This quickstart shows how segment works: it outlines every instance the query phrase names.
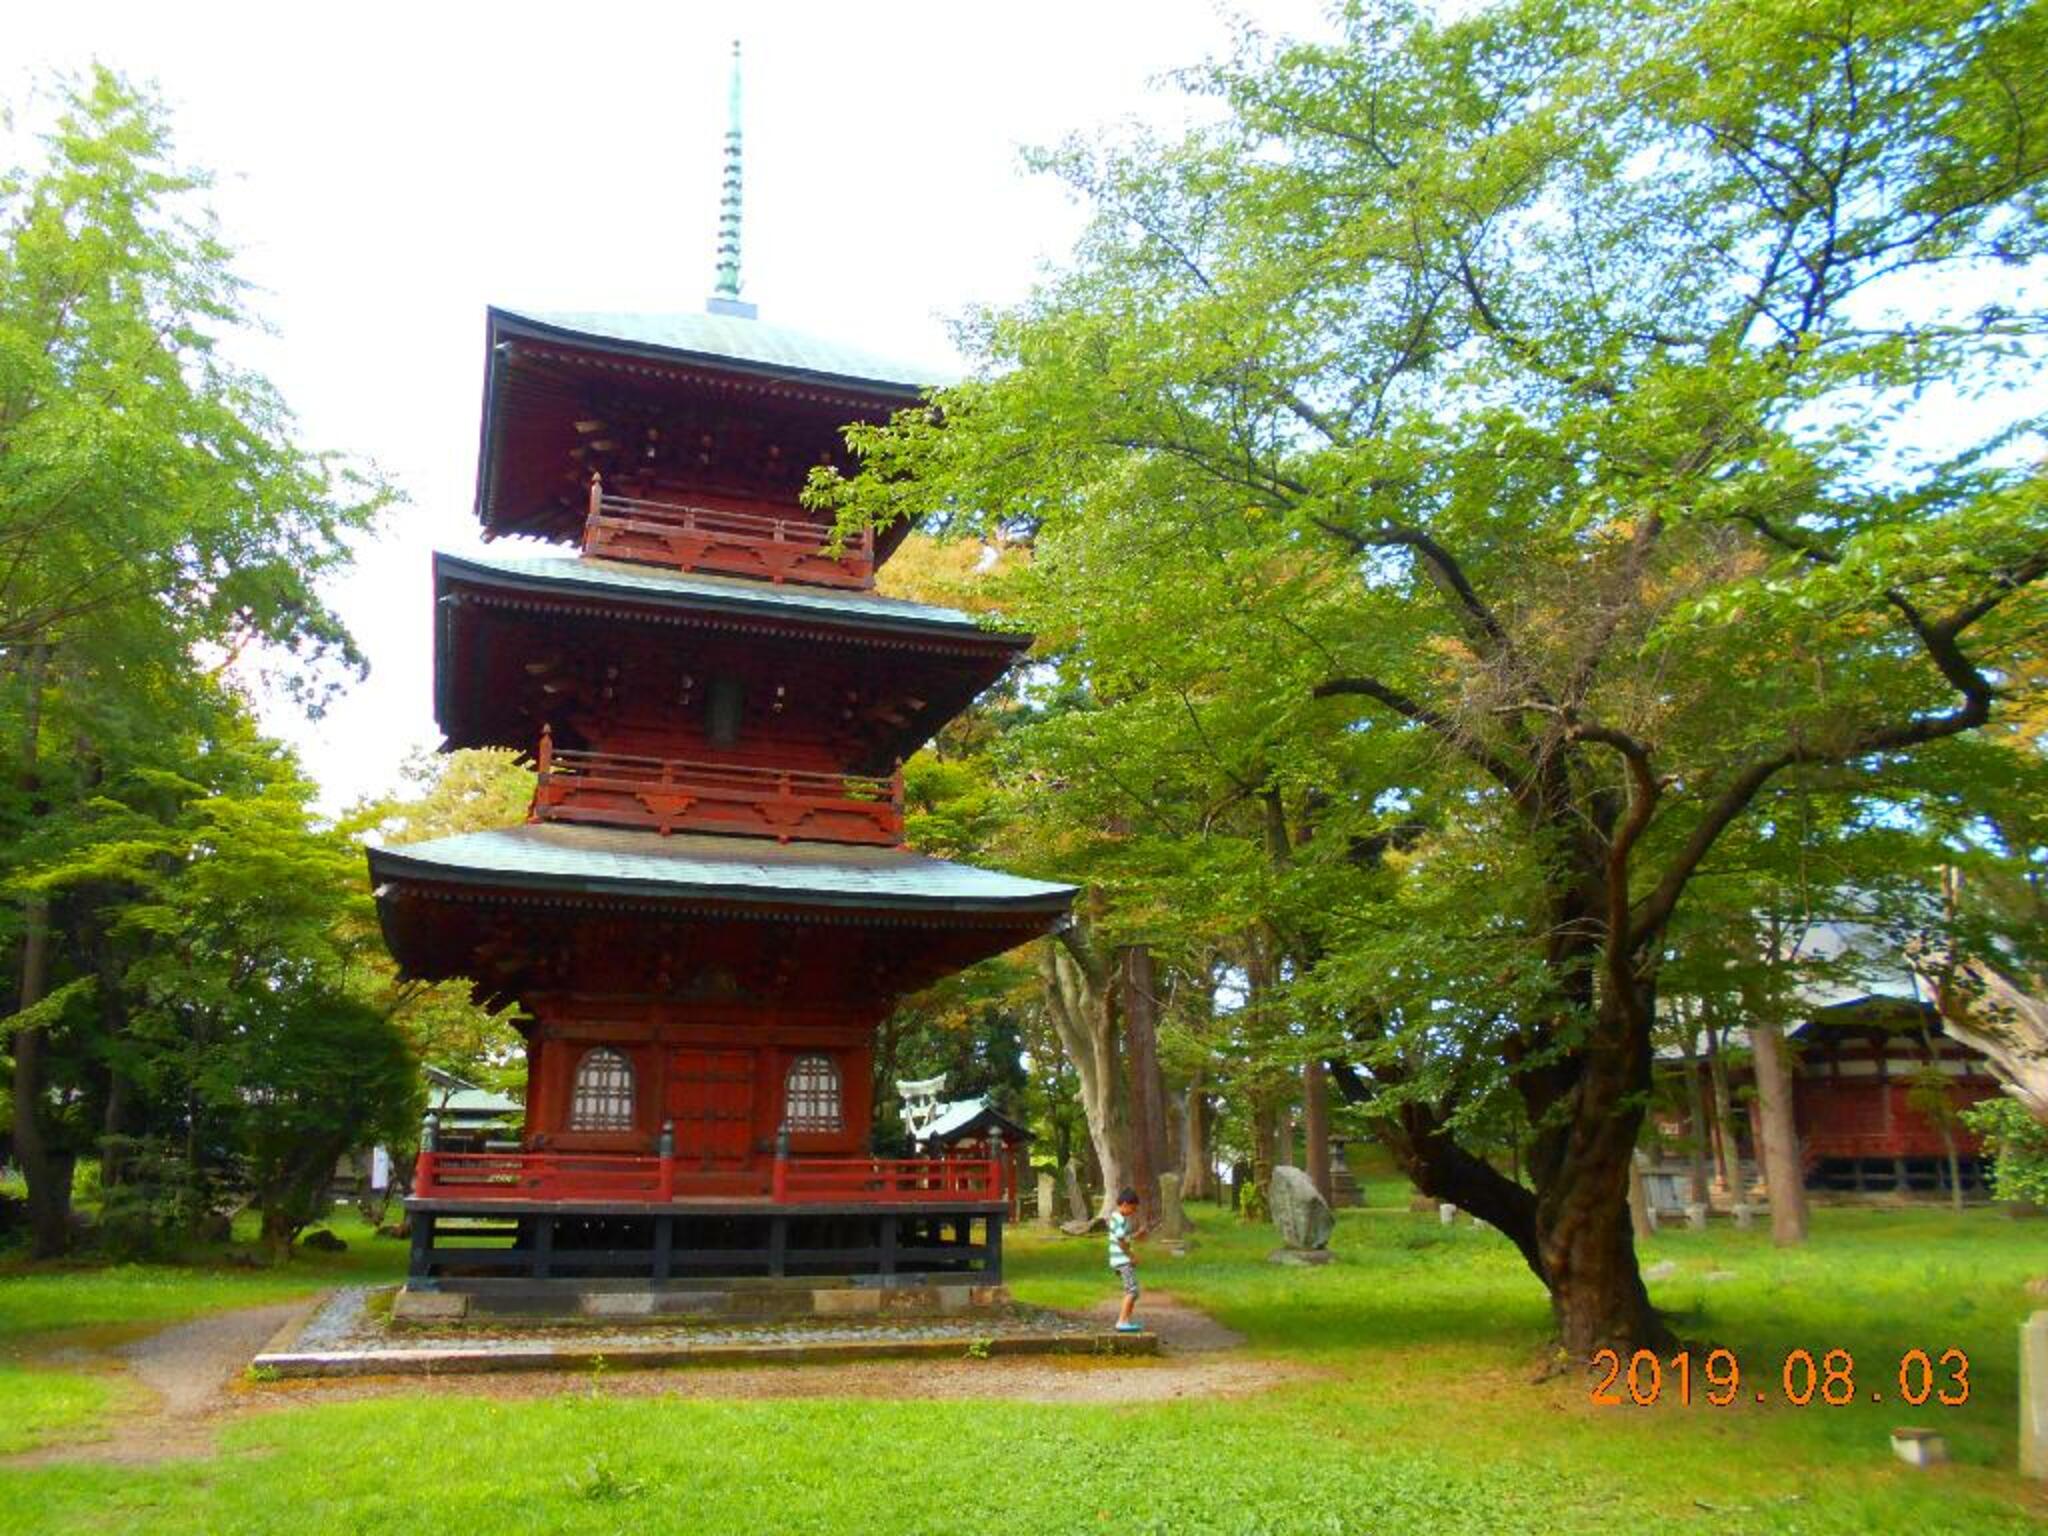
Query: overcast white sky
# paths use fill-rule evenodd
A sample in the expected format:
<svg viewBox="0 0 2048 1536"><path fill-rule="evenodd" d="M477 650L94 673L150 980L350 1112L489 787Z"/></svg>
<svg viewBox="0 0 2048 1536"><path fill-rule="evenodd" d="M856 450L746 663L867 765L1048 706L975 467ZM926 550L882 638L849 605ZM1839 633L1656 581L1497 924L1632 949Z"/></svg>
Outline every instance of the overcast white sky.
<svg viewBox="0 0 2048 1536"><path fill-rule="evenodd" d="M1170 126L1187 110L1156 78L1226 47L1233 13L1278 33L1324 32L1324 0L1245 0L1226 14L1205 0L1040 0L1036 5L815 3L546 5L86 3L12 6L0 39L0 98L20 104L53 71L100 61L158 86L172 106L182 157L219 173L215 204L276 334L248 352L298 411L306 443L374 460L410 497L332 596L369 655L373 675L317 725L274 706L265 718L299 748L332 809L391 785L407 752L439 743L430 716L429 551L474 545L472 507L486 304L568 309L699 309L711 283L730 40L745 44L746 146L745 287L764 317L897 357L952 365L942 320L973 303L1020 298L1042 262L1063 254L1080 217L1057 187L1020 170L1018 148L1132 117Z"/></svg>

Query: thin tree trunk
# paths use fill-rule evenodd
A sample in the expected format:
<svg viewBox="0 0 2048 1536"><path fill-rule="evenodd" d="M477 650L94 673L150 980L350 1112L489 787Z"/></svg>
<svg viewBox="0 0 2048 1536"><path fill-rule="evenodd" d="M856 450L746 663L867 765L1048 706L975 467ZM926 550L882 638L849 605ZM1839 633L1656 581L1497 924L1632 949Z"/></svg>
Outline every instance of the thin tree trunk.
<svg viewBox="0 0 2048 1536"><path fill-rule="evenodd" d="M1212 1192L1213 1175L1208 1158L1208 1104L1200 1076L1186 1090L1182 1125L1183 1199L1207 1198Z"/></svg>
<svg viewBox="0 0 2048 1536"><path fill-rule="evenodd" d="M1794 1117L1792 1084L1785 1043L1779 1027L1751 1019L1750 1030L1762 1131L1763 1171L1771 1209L1773 1240L1780 1246L1797 1246L1807 1239L1808 1222L1803 1183L1804 1174Z"/></svg>
<svg viewBox="0 0 2048 1536"><path fill-rule="evenodd" d="M1631 1228L1634 1239L1639 1242L1648 1240L1655 1232L1650 1211L1649 1195L1641 1156L1632 1154L1629 1161L1628 1176L1628 1200Z"/></svg>
<svg viewBox="0 0 2048 1536"><path fill-rule="evenodd" d="M1187 1099L1185 1093L1177 1093L1167 1089L1162 1100L1165 1117L1164 1128L1164 1143L1166 1158L1161 1172L1169 1172L1182 1179L1182 1199L1186 1198L1186 1120Z"/></svg>
<svg viewBox="0 0 2048 1536"><path fill-rule="evenodd" d="M13 1035L13 1152L25 1180L32 1257L58 1257L70 1247L71 1189L76 1157L53 1146L44 1117L44 1028L19 1028ZM46 897L32 896L25 900L20 1005L25 1010L48 995L49 905Z"/></svg>
<svg viewBox="0 0 2048 1536"><path fill-rule="evenodd" d="M62 1254L70 1243L71 1189L76 1156L54 1148L45 1119L44 1056L47 1032L39 1027L23 1027L13 1033L13 1150L25 1179L32 1255L47 1258ZM24 897L19 1006L23 1011L42 1001L49 993L50 907L48 897L38 894ZM39 808L39 742L49 655L48 645L35 645L29 657L22 755L23 780L35 808Z"/></svg>
<svg viewBox="0 0 2048 1536"><path fill-rule="evenodd" d="M1328 1087L1324 1063L1319 1055L1310 1057L1303 1069L1304 1124L1306 1171L1318 1191L1334 1208L1335 1198L1331 1157Z"/></svg>
<svg viewBox="0 0 2048 1536"><path fill-rule="evenodd" d="M1277 1133L1278 1111L1269 1101L1255 1101L1253 1108L1253 1156L1250 1174L1251 1188L1255 1195L1254 1208L1246 1213L1263 1219L1270 1211L1270 1193Z"/></svg>
<svg viewBox="0 0 2048 1536"><path fill-rule="evenodd" d="M294 1223L278 1203L267 1200L262 1208L260 1234L262 1244L273 1263L281 1263L291 1260L293 1250L292 1245L295 1234Z"/></svg>
<svg viewBox="0 0 2048 1536"><path fill-rule="evenodd" d="M1960 1174L1959 1152L1955 1134L1956 1111L1947 1081L1941 1072L1939 1050L1931 1030L1923 1023L1920 1034L1925 1055L1928 1089L1923 1117L1932 1122L1942 1143L1947 1171L1951 1209L1960 1216L1964 1208Z"/></svg>
<svg viewBox="0 0 2048 1536"><path fill-rule="evenodd" d="M1706 1094L1702 1079L1692 1022L1687 1019L1684 1023L1682 1062L1687 1085L1691 1140L1690 1189L1692 1203L1703 1206L1709 1205L1709 1169L1708 1165L1710 1134L1707 1121Z"/></svg>
<svg viewBox="0 0 2048 1536"><path fill-rule="evenodd" d="M106 1043L107 1079L101 1129L101 1185L110 1189L121 1183L127 1171L124 1158L133 1085L123 1059L128 1020L121 984L123 978L113 939L103 924L94 921L89 940L97 981L101 1026Z"/></svg>
<svg viewBox="0 0 2048 1536"><path fill-rule="evenodd" d="M1739 1202L1746 1200L1746 1192L1741 1183L1739 1124L1733 1113L1732 1094L1727 1069L1723 1041L1714 1021L1709 1017L1706 1021L1707 1060L1718 1177L1730 1199Z"/></svg>

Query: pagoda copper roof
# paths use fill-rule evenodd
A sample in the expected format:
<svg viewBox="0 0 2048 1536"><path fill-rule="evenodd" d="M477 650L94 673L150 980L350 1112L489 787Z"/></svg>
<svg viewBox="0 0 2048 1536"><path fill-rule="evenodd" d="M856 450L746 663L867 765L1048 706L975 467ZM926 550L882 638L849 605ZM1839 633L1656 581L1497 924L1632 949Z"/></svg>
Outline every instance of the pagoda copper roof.
<svg viewBox="0 0 2048 1536"><path fill-rule="evenodd" d="M641 313L566 311L521 311L496 306L490 311L499 335L526 329L546 338L690 362L836 383L913 398L946 378L943 370L919 367L795 330L744 317L703 312Z"/></svg>
<svg viewBox="0 0 2048 1536"><path fill-rule="evenodd" d="M369 851L373 880L380 886L395 881L551 890L596 895L710 900L725 903L1057 916L1066 911L1076 888L930 858L908 850L698 834L673 834L542 822Z"/></svg>
<svg viewBox="0 0 2048 1536"><path fill-rule="evenodd" d="M716 611L775 619L954 638L978 638L1019 650L1030 645L1031 635L987 628L974 616L963 611L883 596L862 590L784 585L536 550L532 553L464 555L435 553L436 594L444 594L450 581L464 581L543 594L592 594L666 607Z"/></svg>

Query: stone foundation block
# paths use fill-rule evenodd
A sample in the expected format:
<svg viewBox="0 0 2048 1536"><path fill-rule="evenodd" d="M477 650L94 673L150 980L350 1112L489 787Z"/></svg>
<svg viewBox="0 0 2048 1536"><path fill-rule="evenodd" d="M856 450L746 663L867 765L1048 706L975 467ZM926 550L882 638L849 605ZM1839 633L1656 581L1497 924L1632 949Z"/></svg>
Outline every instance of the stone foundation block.
<svg viewBox="0 0 2048 1536"><path fill-rule="evenodd" d="M632 1318L651 1317L655 1311L656 1296L650 1291L625 1291L621 1292L592 1292L582 1294L579 1299L579 1309L585 1316L605 1318Z"/></svg>
<svg viewBox="0 0 2048 1536"><path fill-rule="evenodd" d="M812 1292L812 1310L819 1316L837 1316L880 1313L883 1302L883 1291L870 1287L823 1288Z"/></svg>
<svg viewBox="0 0 2048 1536"><path fill-rule="evenodd" d="M469 1312L470 1298L465 1294L414 1290L407 1288L399 1291L393 1301L391 1316L395 1322L439 1323L464 1320Z"/></svg>

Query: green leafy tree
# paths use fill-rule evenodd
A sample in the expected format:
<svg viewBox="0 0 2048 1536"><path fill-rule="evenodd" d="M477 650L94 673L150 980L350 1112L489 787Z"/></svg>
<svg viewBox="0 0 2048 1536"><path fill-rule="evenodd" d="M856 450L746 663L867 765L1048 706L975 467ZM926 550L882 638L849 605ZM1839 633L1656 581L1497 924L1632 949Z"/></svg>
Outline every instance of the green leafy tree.
<svg viewBox="0 0 2048 1536"><path fill-rule="evenodd" d="M1194 77L1227 111L1183 142L1050 157L1099 210L1070 268L1019 309L968 328L990 367L886 427L854 433L863 473L813 487L851 525L922 513L1035 541L1034 571L1071 570L1126 611L1132 676L1192 633L1178 626L1194 554L1215 548L1272 640L1243 663L1269 671L1295 710L1325 709L1360 741L1355 773L1312 777L1325 845L1419 821L1391 906L1363 902L1329 924L1324 1004L1370 1088L1399 1096L1397 1149L1416 1182L1500 1228L1547 1287L1567 1353L1669 1342L1641 1282L1627 1215L1628 1170L1648 1098L1659 979L1672 923L1727 837L1811 771L1857 771L1875 782L2000 716L2000 679L2036 658L2048 535L2036 422L2004 393L2031 378L2042 322L1997 275L2036 273L2048 235L2048 39L2039 7L1963 0L1787 8L1740 0L1523 0L1442 24L1398 3L1355 8L1339 46L1263 46ZM1525 1182L1504 1176L1462 1143L1463 1120L1506 1074L1530 1128ZM1971 403L1943 421L1937 449L1912 402L1936 385Z"/></svg>
<svg viewBox="0 0 2048 1536"><path fill-rule="evenodd" d="M317 585L349 559L348 536L369 526L386 495L375 481L299 446L275 391L222 354L221 339L250 320L227 251L199 200L206 179L174 162L165 115L157 102L103 69L60 86L57 122L23 163L0 170L0 757L0 817L9 833L5 866L23 900L8 934L20 957L19 1009L7 1026L14 1096L13 1150L26 1175L35 1248L54 1253L68 1242L72 1165L81 1150L83 1100L61 1080L121 1079L117 990L98 983L124 959L96 916L82 928L54 910L45 872L79 845L102 783L140 772L206 781L208 766L168 763L152 742L196 746L208 740L219 689L207 672L267 675L315 709L360 659ZM69 913L102 914L106 905L68 889ZM92 1030L81 1019L89 987L103 1016Z"/></svg>
<svg viewBox="0 0 2048 1536"><path fill-rule="evenodd" d="M261 1207L266 1237L279 1252L317 1211L339 1156L370 1141L402 1134L419 1112L416 1063L404 1037L359 981L364 908L358 849L345 835L316 825L310 810L313 788L290 759L254 732L237 702L222 698L209 735L163 741L163 756L185 771L134 763L109 773L92 799L66 820L68 847L20 882L46 900L94 968L46 998L52 1041L69 1070L52 1076L58 1099L77 1112L70 1132L89 1146L98 1136L118 1142L106 1165L111 1189L129 1184L130 1162L175 1163L176 1200L156 1217L167 1230L244 1199Z"/></svg>

